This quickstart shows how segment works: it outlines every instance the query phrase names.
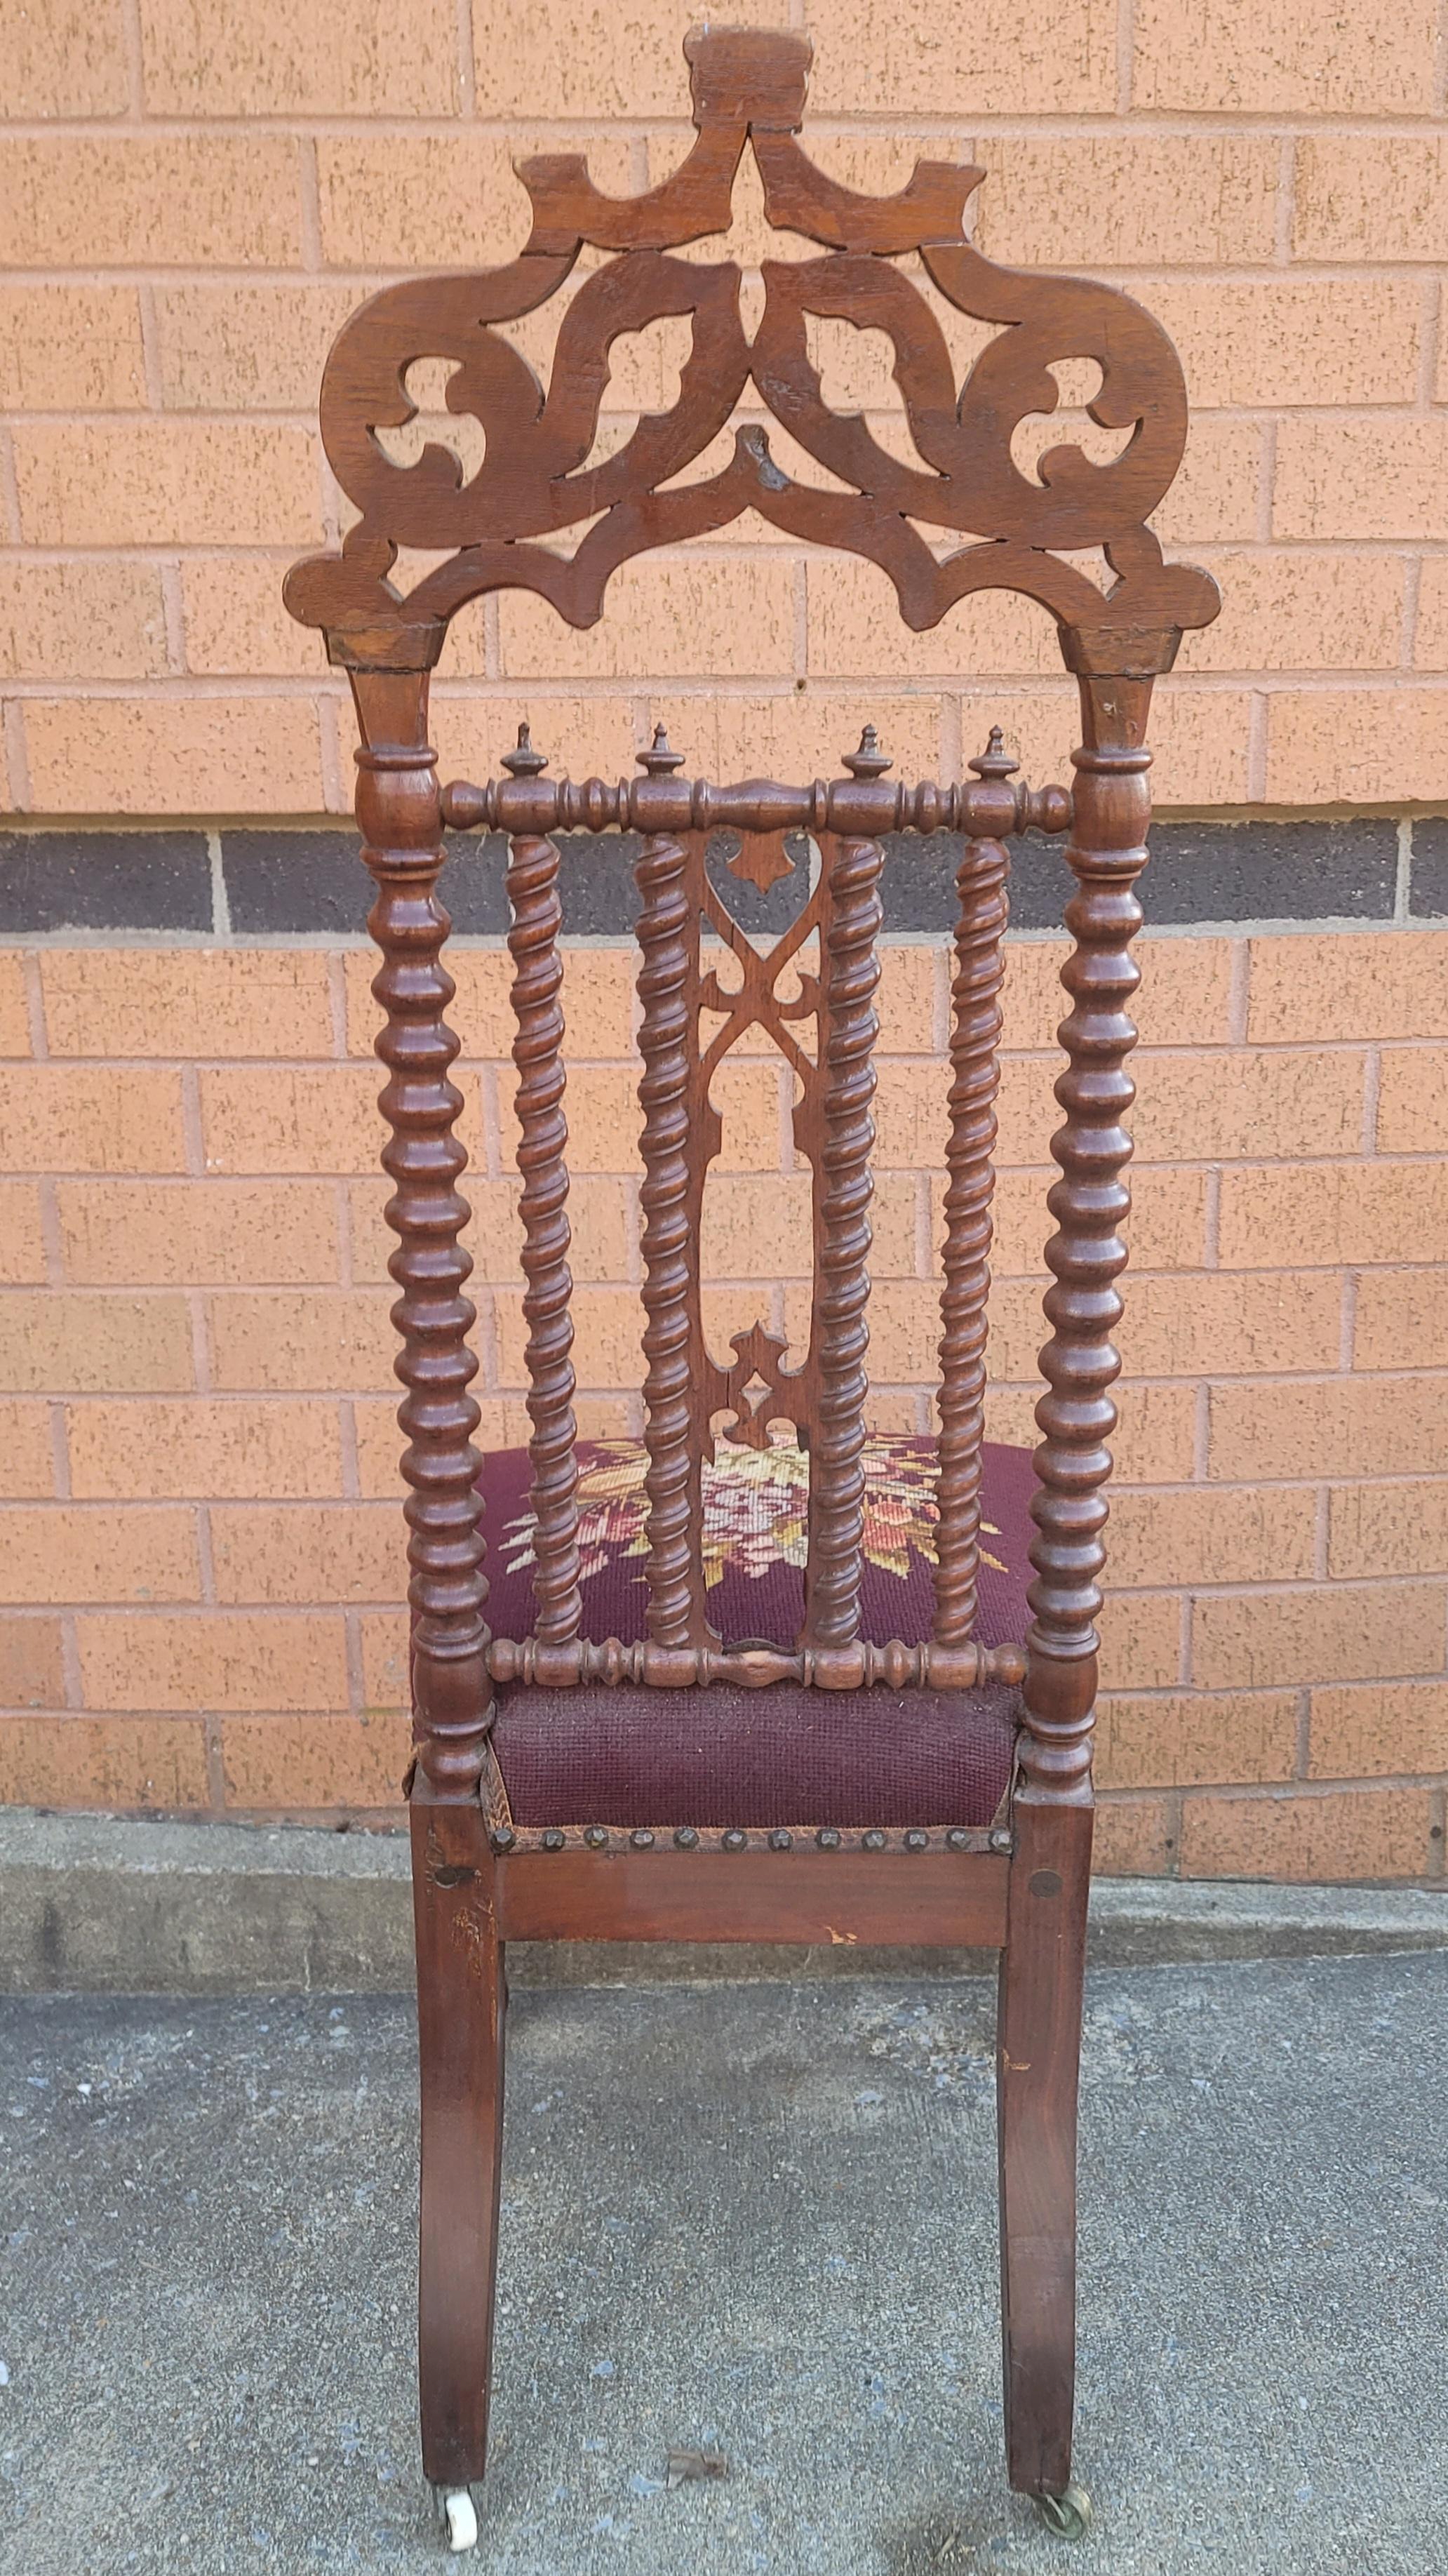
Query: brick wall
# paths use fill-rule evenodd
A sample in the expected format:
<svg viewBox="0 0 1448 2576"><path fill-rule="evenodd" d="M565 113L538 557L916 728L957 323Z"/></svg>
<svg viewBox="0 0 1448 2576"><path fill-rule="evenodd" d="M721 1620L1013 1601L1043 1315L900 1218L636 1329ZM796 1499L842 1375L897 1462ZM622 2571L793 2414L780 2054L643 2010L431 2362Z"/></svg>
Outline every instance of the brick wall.
<svg viewBox="0 0 1448 2576"><path fill-rule="evenodd" d="M5 1455L2 1794L68 1803L298 1814L385 1806L403 1764L401 1569L366 951L356 945L39 946L5 953L2 1124L11 1141L0 1350ZM1448 1122L1448 932L1389 927L1356 933L1152 937L1145 941L1139 1155L1102 1746L1104 1858L1116 1868L1317 1878L1439 1874L1448 1734ZM619 945L567 951L581 1420L588 1431L637 1428L639 1304L631 956ZM945 1089L945 954L931 943L885 946L872 1365L879 1427L925 1427L939 1318L934 1266ZM1042 936L1011 945L991 1412L994 1436L1030 1438L1059 943ZM725 1152L703 1239L715 1331L753 1319L761 1270L780 1268L773 1313L799 1337L807 1262L808 1187L792 1162L777 1062L753 1053L724 1070ZM473 1157L485 1437L522 1437L520 1289L510 1205L506 957L478 943L457 950L465 1137Z"/></svg>
<svg viewBox="0 0 1448 2576"><path fill-rule="evenodd" d="M525 237L528 210L510 163L519 148L587 144L603 185L628 191L676 165L689 131L681 40L696 0L473 0L256 0L0 0L0 409L0 665L11 807L45 813L309 813L347 803L347 727L314 638L289 626L276 595L285 560L335 530L336 502L315 443L315 392L326 342L364 290L407 268L505 260ZM1162 790L1177 805L1437 799L1448 774L1448 349L1438 319L1448 213L1439 0L1403 0L1370 35L1337 0L985 0L943 16L936 0L729 1L760 24L807 17L816 43L813 140L823 162L861 186L898 185L922 148L983 163L977 235L993 257L1090 268L1142 294L1180 343L1196 415L1185 471L1160 515L1163 534L1219 571L1228 606L1161 697ZM901 639L883 574L859 564L803 556L746 522L698 558L644 560L617 577L603 628L565 636L539 602L514 598L461 619L437 703L446 758L477 769L525 699L577 771L616 769L654 706L673 717L693 759L732 774L746 742L810 771L874 698L903 757L928 770L975 747L987 674L1006 679L1001 710L1034 759L1058 690L1056 646L1043 612L967 603L936 634ZM620 343L607 424L664 398L687 340L682 321ZM827 391L872 413L896 409L881 342L838 326L821 343ZM741 190L740 256L761 246ZM723 681L723 708L683 707Z"/></svg>
<svg viewBox="0 0 1448 2576"><path fill-rule="evenodd" d="M631 191L673 168L685 147L684 0L320 0L300 14L266 0L0 0L0 1148L1 1796L198 1812L390 1813L401 1762L399 1556L370 1040L356 864L326 821L347 803L351 724L338 684L278 604L284 565L339 525L313 422L324 346L363 292L404 270L506 259L527 228L516 151L586 146L603 185ZM1186 466L1158 521L1169 544L1217 571L1227 606L1160 693L1157 789L1169 822L1149 873L1143 1102L1102 1772L1107 1865L1206 1874L1441 1878L1448 1747L1448 1087L1448 345L1439 336L1448 193L1438 0L1406 0L1367 40L1336 0L1058 0L957 11L849 0L731 0L730 16L812 26L816 153L856 186L897 186L921 149L983 162L977 237L999 259L1088 268L1138 291L1179 341L1195 410ZM434 699L445 766L484 776L520 714L572 774L618 774L657 715L700 770L814 775L874 717L905 770L952 775L997 718L1037 779L1062 774L1073 721L1048 623L1032 608L979 599L911 637L872 567L805 555L745 521L690 553L629 566L590 636L517 597L463 614ZM881 1423L925 1419L942 1017L942 887L892 861L874 1352ZM639 1323L624 923L605 907L570 960L581 1373L590 1428L623 1423ZM509 1135L496 855L455 863L489 1430L519 1432L517 1274L503 1248ZM1050 939L1013 944L994 1427L1028 1437L1054 1009ZM794 1316L803 1243L772 1070L732 1069L733 1136L706 1252L716 1283L758 1278L761 1239L786 1245ZM670 324L619 345L604 436L669 397L684 335ZM875 341L838 330L817 346L828 394L881 422L896 402ZM1040 931L1060 889L1028 849L1015 918ZM758 255L758 217L740 200L738 255Z"/></svg>

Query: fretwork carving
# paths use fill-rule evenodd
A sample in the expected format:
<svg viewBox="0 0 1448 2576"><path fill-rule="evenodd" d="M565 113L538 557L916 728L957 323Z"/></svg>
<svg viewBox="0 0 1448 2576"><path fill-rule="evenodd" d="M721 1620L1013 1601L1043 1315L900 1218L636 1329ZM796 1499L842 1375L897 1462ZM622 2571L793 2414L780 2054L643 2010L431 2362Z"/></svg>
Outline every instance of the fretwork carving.
<svg viewBox="0 0 1448 2576"><path fill-rule="evenodd" d="M697 141L679 170L636 200L612 200L596 188L580 155L544 155L520 165L534 226L518 257L500 268L399 284L370 299L345 325L328 360L320 410L325 452L360 517L337 553L296 566L286 588L294 615L326 630L333 659L362 667L424 667L436 659L448 619L469 599L509 586L535 590L575 627L598 620L610 574L636 554L726 526L748 508L793 537L870 558L889 574L907 625L928 629L967 593L998 587L1034 597L1059 621L1073 668L1120 673L1167 668L1181 629L1210 621L1218 594L1204 572L1166 565L1146 521L1180 464L1188 418L1180 365L1161 327L1125 294L1093 282L1013 271L986 259L963 235L963 217L982 170L925 160L898 194L873 200L817 170L798 143L812 47L802 34L699 28L686 39ZM886 333L917 461L888 454L859 415L830 411L807 347L811 316ZM625 445L590 463L614 340L669 315L690 317L691 348L672 407L641 418ZM822 257L764 262L764 311L751 340L741 320L739 266L673 258L669 253L729 228L734 178L746 146L753 152L771 225L822 245ZM1035 481L1012 460L1012 435L1023 420L1058 408L1057 364L1084 358L1102 369L1090 416L1099 426L1131 432L1122 452L1103 465L1064 443L1043 456ZM396 462L376 437L415 418L407 371L425 357L454 362L446 405L482 424L487 452L468 478L453 451L430 441L413 463ZM729 463L695 482L678 480L751 398L845 488L819 488L782 471L759 421L738 424ZM616 254L586 276L561 315L547 389L498 327L541 308L567 281L585 244ZM948 304L998 328L959 386L941 325L911 275L889 263L915 254ZM404 598L387 579L400 546L452 553ZM1106 593L1062 554L1102 548L1116 579ZM925 529L975 539L940 557ZM582 525L571 552L546 542Z"/></svg>

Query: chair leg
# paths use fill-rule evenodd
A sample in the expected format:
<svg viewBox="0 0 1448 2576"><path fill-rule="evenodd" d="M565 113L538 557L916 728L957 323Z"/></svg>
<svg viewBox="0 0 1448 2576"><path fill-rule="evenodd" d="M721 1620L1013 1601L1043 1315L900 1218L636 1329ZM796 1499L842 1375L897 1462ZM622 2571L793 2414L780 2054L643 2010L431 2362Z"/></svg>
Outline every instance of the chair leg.
<svg viewBox="0 0 1448 2576"><path fill-rule="evenodd" d="M1006 2450L1010 2485L1041 2499L1065 2498L1070 2485L1075 2363L1076 2166L1077 2098L1092 1812L1090 1807L1036 1804L1017 1799L1005 1946L1000 1969L997 2079Z"/></svg>
<svg viewBox="0 0 1448 2576"><path fill-rule="evenodd" d="M417 1959L421 2090L421 2181L419 2348L424 2475L440 2490L462 2490L482 2477L485 2464L495 2289L503 2104L503 2045L506 1996L503 1946L498 1938L494 1860L485 1819L477 1804L433 1801L419 1772L410 1807Z"/></svg>

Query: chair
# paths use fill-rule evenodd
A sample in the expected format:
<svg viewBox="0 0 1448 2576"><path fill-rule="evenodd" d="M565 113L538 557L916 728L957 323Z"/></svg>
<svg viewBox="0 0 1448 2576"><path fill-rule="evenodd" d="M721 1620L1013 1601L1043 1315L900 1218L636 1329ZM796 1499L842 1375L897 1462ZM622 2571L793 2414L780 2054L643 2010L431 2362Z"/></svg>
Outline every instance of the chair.
<svg viewBox="0 0 1448 2576"><path fill-rule="evenodd" d="M423 2458L456 2548L471 2544L485 2449L501 2135L506 1942L587 1939L967 1944L1000 1951L998 2117L1008 2476L1066 2534L1085 2529L1090 2505L1072 2481L1076 2096L1092 1811L1091 1738L1127 1188L1131 956L1148 813L1146 728L1154 678L1218 605L1207 575L1167 564L1145 522L1180 463L1187 407L1174 350L1144 310L1103 286L996 267L962 237L977 170L924 161L896 196L861 196L818 171L798 143L811 47L802 36L713 27L687 38L696 140L679 170L633 201L602 195L573 154L523 164L534 226L511 265L388 288L345 324L320 395L325 451L360 517L339 551L294 566L285 597L350 676L360 731L356 809L373 878L387 1144L409 1544L415 1761L409 1777L421 2033L421 2387ZM532 589L575 627L598 620L612 571L642 551L715 531L751 508L778 530L882 565L916 630L983 587L1024 593L1053 616L1082 704L1074 788L1025 789L995 736L962 785L896 784L870 728L828 784L690 782L660 729L632 781L552 779L524 731L492 784L440 786L428 734L428 678L458 608L496 588ZM557 834L636 835L642 1074L644 1443L580 1444L573 1417ZM870 1437L866 1368L878 893L895 835L944 833L958 853L937 1444ZM1069 955L1037 1450L984 1446L985 1333L1008 836L1067 832ZM526 1451L479 1461L457 1112L440 878L443 825L507 836L531 1440ZM797 1077L796 1144L812 1175L814 1282L808 1349L790 1367L782 1340L747 1318L721 1365L701 1322L698 1222L722 1126L709 1089L721 1057L750 1031L773 1042ZM810 316L886 332L918 460L903 464L823 400L807 337ZM668 314L693 317L677 401L589 463L612 340ZM734 175L749 145L771 223L823 246L821 256L765 264L762 320L745 335L738 268L670 256L729 225ZM1108 464L1057 446L1032 481L1011 460L1016 425L1058 401L1051 363L1089 358L1104 372L1091 417L1131 437ZM487 455L471 477L436 443L401 463L374 436L415 418L407 370L423 358L452 365L447 407L483 423ZM759 886L789 864L784 835L808 835L819 876L793 929L770 946L739 929L719 851ZM501 332L563 288L585 243L604 253L565 306L547 395ZM687 477L753 384L754 398L829 475L817 485L782 471L758 422L739 425L727 461ZM902 254L961 312L998 327L958 390L944 332ZM404 597L387 579L400 546L442 557ZM1115 578L1104 587L1078 561L1101 548Z"/></svg>

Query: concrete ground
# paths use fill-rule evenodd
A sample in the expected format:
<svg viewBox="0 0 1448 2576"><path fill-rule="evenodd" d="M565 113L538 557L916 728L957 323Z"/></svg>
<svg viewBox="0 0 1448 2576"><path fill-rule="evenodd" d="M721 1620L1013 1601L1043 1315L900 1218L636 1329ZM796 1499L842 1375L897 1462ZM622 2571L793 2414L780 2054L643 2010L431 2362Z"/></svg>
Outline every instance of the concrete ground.
<svg viewBox="0 0 1448 2576"><path fill-rule="evenodd" d="M1098 2532L1077 2549L1040 2533L1001 2475L997 2370L990 1987L974 1980L521 1991L513 2008L495 2453L478 2565L504 2576L1032 2576L1196 2576L1428 2576L1444 2566L1448 2456L1443 2339L1448 2172L1448 1953L1118 1969L1093 1979L1086 2044L1079 2470L1099 2500ZM21 2571L442 2570L416 2462L412 2367L413 2039L403 2000L30 1998L0 2004L0 2354L0 2564ZM665 2488L670 2445L719 2445L731 2463L723 2482Z"/></svg>

